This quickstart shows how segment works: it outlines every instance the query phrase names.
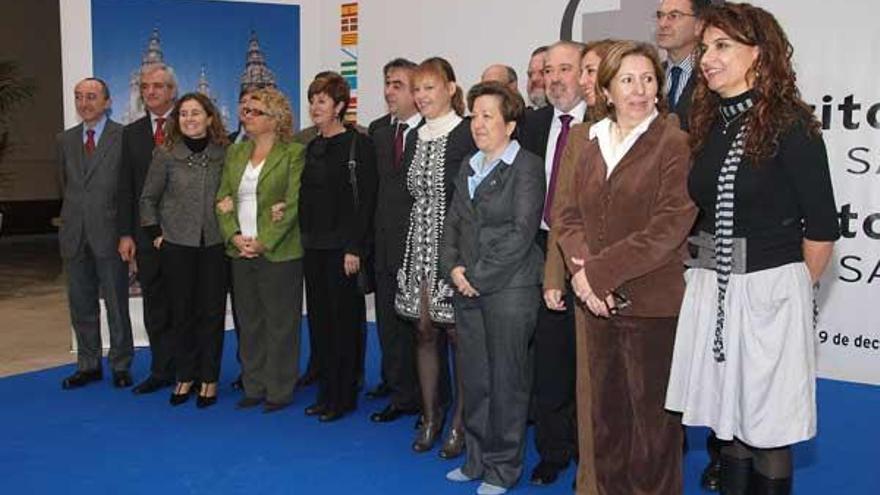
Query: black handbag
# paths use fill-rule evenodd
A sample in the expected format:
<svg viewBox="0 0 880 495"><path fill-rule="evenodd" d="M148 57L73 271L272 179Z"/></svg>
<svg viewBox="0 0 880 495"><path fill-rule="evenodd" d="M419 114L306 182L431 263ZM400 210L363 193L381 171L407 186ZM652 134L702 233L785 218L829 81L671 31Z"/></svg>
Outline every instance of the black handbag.
<svg viewBox="0 0 880 495"><path fill-rule="evenodd" d="M374 262L372 254L374 250L371 245L365 246L361 257L360 268L357 274L357 288L361 294L366 295L374 292L376 283ZM356 152L356 143L358 138L357 131L351 131L354 132L349 152L348 162L349 180L352 190L355 213L357 214L360 208L358 189L358 184L356 172L357 167Z"/></svg>

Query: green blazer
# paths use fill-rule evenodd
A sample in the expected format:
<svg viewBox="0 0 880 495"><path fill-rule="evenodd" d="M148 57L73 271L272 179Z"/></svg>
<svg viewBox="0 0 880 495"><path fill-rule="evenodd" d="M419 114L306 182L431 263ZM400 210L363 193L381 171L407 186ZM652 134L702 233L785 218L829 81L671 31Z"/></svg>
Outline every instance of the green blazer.
<svg viewBox="0 0 880 495"><path fill-rule="evenodd" d="M257 181L257 239L267 248L263 256L269 261L277 262L303 258L298 214L298 199L302 173L304 166L304 148L301 144L276 142L266 159ZM231 212L223 213L217 210L217 216L228 256L238 258L238 250L231 241L240 230L237 208L237 196L240 183L254 147L252 140L228 146L225 163L217 196L218 202L229 195L233 200L234 207ZM286 203L283 219L277 222L271 221L271 206L280 202Z"/></svg>

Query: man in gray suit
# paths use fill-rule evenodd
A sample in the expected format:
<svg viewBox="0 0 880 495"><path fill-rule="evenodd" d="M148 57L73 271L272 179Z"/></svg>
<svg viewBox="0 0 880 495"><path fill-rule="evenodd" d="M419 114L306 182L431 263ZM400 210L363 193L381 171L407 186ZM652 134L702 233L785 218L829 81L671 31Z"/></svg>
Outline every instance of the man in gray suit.
<svg viewBox="0 0 880 495"><path fill-rule="evenodd" d="M106 83L97 78L86 78L75 86L75 106L82 123L58 135L58 149L63 197L59 238L61 256L65 259L68 278L68 295L71 319L77 341L78 353L78 370L62 382L63 389L78 388L102 378L99 291L105 301L111 343L108 359L112 369L114 386L121 388L130 386L132 382L129 370L133 355L133 344L128 305L128 269L117 252L118 234L116 220L117 177L121 150L122 126L108 119L106 113L110 106L110 95Z"/></svg>

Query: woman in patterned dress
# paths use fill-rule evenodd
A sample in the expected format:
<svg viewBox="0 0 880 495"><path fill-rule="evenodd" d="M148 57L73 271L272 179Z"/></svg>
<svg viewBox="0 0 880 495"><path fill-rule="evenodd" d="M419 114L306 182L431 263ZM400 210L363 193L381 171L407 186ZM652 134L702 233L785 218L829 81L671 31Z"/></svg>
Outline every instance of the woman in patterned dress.
<svg viewBox="0 0 880 495"><path fill-rule="evenodd" d="M418 139L412 161L408 167L407 185L414 201L411 211L403 264L398 273L398 289L395 299L395 308L400 315L414 321L417 333L417 365L422 398L422 418L416 438L412 445L413 450L421 453L431 449L442 431L446 407L450 405L452 395L448 362L448 344L455 342L454 319L452 301L453 290L438 270L439 251L445 217L454 191L454 180L464 159L476 150L467 119L463 119L464 105L462 91L457 85L453 69L446 59L435 57L424 61L414 70L412 85L416 104L426 123L418 129ZM460 387L457 383L455 406L449 434L440 452L440 457L451 458L460 455L464 447L462 409Z"/></svg>

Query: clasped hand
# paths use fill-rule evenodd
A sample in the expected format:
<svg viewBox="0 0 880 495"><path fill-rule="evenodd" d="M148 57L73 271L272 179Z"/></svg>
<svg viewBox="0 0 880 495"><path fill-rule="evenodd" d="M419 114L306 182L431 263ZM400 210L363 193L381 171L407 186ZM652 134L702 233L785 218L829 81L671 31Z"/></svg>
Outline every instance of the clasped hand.
<svg viewBox="0 0 880 495"><path fill-rule="evenodd" d="M259 256L265 251L265 247L257 238L245 236L238 234L233 237L232 242L239 251L239 257L251 259Z"/></svg>
<svg viewBox="0 0 880 495"><path fill-rule="evenodd" d="M611 316L611 309L615 307L615 302L612 295L609 294L604 301L594 293L585 272L583 259L572 257L572 263L581 268L573 275L571 281L572 287L576 297L581 302L586 305L590 312L599 317L608 318Z"/></svg>

